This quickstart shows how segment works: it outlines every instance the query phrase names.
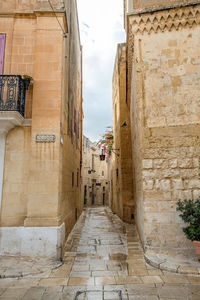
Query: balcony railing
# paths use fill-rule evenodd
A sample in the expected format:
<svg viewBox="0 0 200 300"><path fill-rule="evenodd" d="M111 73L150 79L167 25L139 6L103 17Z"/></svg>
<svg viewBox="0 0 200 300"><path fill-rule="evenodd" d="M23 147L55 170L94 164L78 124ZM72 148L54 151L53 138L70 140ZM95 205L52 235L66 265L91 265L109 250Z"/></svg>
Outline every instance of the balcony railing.
<svg viewBox="0 0 200 300"><path fill-rule="evenodd" d="M24 118L25 109L25 105L26 91L30 82L30 80L24 79L19 75L0 75L0 111L15 111L19 112Z"/></svg>

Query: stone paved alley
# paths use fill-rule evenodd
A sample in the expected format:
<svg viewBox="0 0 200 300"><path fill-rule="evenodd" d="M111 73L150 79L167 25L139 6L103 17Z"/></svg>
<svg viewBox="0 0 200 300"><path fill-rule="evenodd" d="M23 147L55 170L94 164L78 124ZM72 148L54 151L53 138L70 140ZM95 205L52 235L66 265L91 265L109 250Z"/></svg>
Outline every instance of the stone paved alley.
<svg viewBox="0 0 200 300"><path fill-rule="evenodd" d="M142 248L134 225L125 224L107 208L100 207L98 208L89 208L84 211L82 215L71 234L66 244L63 262L61 266L55 262L34 261L25 258L22 260L16 258L8 257L1 258L0 275L0 299L11 300L17 299L30 300L43 300L74 299L81 300L86 299L90 300L115 299L131 300L135 299L142 300L167 299L200 300L200 277L197 273L192 275L171 273L151 267L145 261Z"/></svg>

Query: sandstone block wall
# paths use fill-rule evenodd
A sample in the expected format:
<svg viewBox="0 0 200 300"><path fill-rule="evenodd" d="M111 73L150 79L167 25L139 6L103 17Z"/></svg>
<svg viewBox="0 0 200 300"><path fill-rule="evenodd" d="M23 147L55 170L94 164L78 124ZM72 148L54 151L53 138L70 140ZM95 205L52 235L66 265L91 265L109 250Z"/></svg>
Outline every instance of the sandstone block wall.
<svg viewBox="0 0 200 300"><path fill-rule="evenodd" d="M81 107L82 103L81 92L81 53L76 4L76 0L65 1L66 15L63 9L63 1L51 1L60 12L56 14L64 31L68 31L67 22L71 29L68 37L64 37L59 24L46 1L11 1L3 1L0 10L0 24L1 32L6 34L6 41L4 74L26 74L32 76L34 81L27 94L26 111L26 118L32 118L32 126L13 129L8 135L6 143L5 166L1 215L1 227L18 226L37 227L60 226L64 222L66 226L66 236L70 232L82 210L82 205L80 201L81 187L80 161L81 143ZM56 138L55 143L36 143L36 134L54 134ZM73 135L68 135L68 117L72 110L77 112L73 114ZM68 109L69 97L72 104L70 112ZM74 174L74 184L72 184L72 174ZM70 12L72 16L70 24Z"/></svg>
<svg viewBox="0 0 200 300"><path fill-rule="evenodd" d="M45 10L50 8L50 6L47 0L1 0L1 11L3 12L7 12L8 10L12 13L22 11L20 12L31 10ZM51 0L52 6L56 9L63 9L64 7L64 2L68 1L66 0Z"/></svg>
<svg viewBox="0 0 200 300"><path fill-rule="evenodd" d="M133 165L135 176L134 196L137 203L137 223L145 249L167 252L183 255L193 255L193 249L190 241L186 240L182 231L182 224L176 211L176 203L178 199L196 199L200 194L199 167L199 127L200 123L199 112L199 104L200 94L199 90L200 76L199 45L200 41L200 13L199 6L191 6L155 12L151 14L146 13L129 17L130 24L129 31L132 35L132 44L134 48L132 62L131 101L131 111L133 154Z"/></svg>
<svg viewBox="0 0 200 300"><path fill-rule="evenodd" d="M126 79L126 72L127 68L126 59L126 53L127 49L125 44L119 44L118 46L114 70L113 79L113 122L114 144L113 148L120 150L115 150L112 154L112 164L113 172L112 179L113 183L112 202L112 208L124 221L128 222L132 222L134 217L135 211L135 205L133 197L133 182L132 159L131 134L130 118L130 114L129 107L127 100Z"/></svg>
<svg viewBox="0 0 200 300"><path fill-rule="evenodd" d="M61 182L59 190L60 199L59 208L62 220L66 225L66 236L68 235L75 224L83 209L82 192L81 154L82 142L81 138L82 134L82 128L81 124L82 120L82 93L81 88L82 74L81 69L82 65L81 56L81 49L79 29L78 16L76 1L72 0L65 1L65 6L68 7L67 16L69 31L68 37L65 41L64 47L66 55L63 58L63 64L65 68L63 71L63 91L61 123L61 136L63 140L63 146L61 143L61 157L60 164Z"/></svg>
<svg viewBox="0 0 200 300"><path fill-rule="evenodd" d="M197 1L191 0L124 0L128 2L127 8L129 12L140 10L156 9L173 6L178 5L186 5L192 3L198 2L198 0Z"/></svg>

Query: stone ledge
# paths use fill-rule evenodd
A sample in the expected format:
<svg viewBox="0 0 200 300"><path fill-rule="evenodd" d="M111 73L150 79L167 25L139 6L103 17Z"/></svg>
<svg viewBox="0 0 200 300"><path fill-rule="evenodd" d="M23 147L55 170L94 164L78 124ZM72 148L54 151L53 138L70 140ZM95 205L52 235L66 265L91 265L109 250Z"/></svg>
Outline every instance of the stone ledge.
<svg viewBox="0 0 200 300"><path fill-rule="evenodd" d="M183 260L179 259L173 259L172 257L162 254L152 254L145 253L144 256L147 263L153 267L154 267L161 270L179 274L199 275L200 275L200 262L196 261Z"/></svg>

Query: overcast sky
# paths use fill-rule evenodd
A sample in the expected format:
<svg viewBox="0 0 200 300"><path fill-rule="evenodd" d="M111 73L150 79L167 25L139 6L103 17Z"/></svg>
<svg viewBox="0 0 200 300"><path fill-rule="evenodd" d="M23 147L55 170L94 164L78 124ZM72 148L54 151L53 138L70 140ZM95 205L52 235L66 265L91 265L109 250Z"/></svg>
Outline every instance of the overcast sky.
<svg viewBox="0 0 200 300"><path fill-rule="evenodd" d="M112 126L112 77L117 44L125 41L125 36L123 24L123 0L77 0L79 14L79 18L81 38L81 42L83 46L83 81L84 83L83 92L84 126L84 134L93 141L98 141L108 125Z"/></svg>

